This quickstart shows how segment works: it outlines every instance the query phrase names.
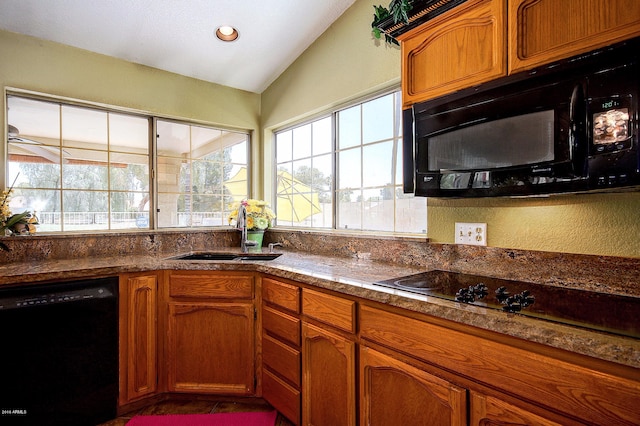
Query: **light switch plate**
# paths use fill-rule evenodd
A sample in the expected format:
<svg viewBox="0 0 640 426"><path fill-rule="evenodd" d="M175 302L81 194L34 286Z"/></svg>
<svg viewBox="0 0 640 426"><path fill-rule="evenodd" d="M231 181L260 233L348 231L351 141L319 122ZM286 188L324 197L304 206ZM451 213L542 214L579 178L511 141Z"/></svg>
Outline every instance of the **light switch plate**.
<svg viewBox="0 0 640 426"><path fill-rule="evenodd" d="M487 227L486 223L461 223L455 222L455 244L461 244L474 245L487 246Z"/></svg>

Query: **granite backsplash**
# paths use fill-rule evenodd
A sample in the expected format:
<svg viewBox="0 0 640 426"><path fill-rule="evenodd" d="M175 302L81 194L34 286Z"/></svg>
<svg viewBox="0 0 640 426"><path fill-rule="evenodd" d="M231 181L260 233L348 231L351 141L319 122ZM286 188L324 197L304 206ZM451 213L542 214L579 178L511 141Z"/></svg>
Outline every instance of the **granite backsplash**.
<svg viewBox="0 0 640 426"><path fill-rule="evenodd" d="M532 282L543 284L634 296L640 296L640 258L629 258L518 250L489 247L429 243L426 238L383 236L369 236L311 231L269 229L265 235L264 246L272 242L280 242L285 250L390 263L418 267L426 270L437 269ZM231 229L209 230L182 230L100 234L38 235L27 237L0 237L0 241L10 249L0 251L0 264L94 257L146 255L153 256L165 256L192 251L221 251L239 246L239 233Z"/></svg>

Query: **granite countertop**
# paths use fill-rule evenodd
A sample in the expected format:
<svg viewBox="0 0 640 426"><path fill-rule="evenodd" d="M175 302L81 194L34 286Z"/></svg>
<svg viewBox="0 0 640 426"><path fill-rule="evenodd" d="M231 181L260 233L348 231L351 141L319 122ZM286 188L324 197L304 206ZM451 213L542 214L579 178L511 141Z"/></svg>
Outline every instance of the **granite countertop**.
<svg viewBox="0 0 640 426"><path fill-rule="evenodd" d="M423 268L372 261L367 257L336 257L303 253L292 251L283 251L283 256L271 261L189 261L168 259L181 253L154 255L102 257L14 263L0 265L0 286L35 283L41 281L68 280L90 276L104 276L122 273L169 269L210 270L243 270L260 272L353 296L445 319L620 364L640 368L640 339L600 332L467 304L385 288L372 284L377 281L423 272Z"/></svg>

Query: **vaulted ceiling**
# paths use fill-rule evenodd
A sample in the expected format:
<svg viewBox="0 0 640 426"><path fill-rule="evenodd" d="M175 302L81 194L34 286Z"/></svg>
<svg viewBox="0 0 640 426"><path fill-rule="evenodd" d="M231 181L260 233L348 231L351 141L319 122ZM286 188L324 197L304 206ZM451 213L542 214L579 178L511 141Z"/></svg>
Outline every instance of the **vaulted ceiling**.
<svg viewBox="0 0 640 426"><path fill-rule="evenodd" d="M356 0L45 0L0 0L0 29L28 35L72 46L187 76L260 94ZM220 25L231 25L239 30L239 38L233 42L223 42L214 35Z"/></svg>

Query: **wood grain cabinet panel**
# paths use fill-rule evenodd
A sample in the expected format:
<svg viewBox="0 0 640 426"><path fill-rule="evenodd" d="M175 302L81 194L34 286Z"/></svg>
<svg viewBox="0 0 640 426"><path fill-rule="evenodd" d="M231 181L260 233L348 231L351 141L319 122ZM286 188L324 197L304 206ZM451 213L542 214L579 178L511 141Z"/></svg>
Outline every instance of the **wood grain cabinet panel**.
<svg viewBox="0 0 640 426"><path fill-rule="evenodd" d="M589 51L640 35L640 1L634 0L510 0L508 17L509 37L509 73L531 68Z"/></svg>
<svg viewBox="0 0 640 426"><path fill-rule="evenodd" d="M506 47L506 2L502 0L469 0L419 27L398 37L401 42L402 56L402 78L403 108L408 108L413 104L485 82L507 74Z"/></svg>
<svg viewBox="0 0 640 426"><path fill-rule="evenodd" d="M263 392L269 403L296 425L300 425L301 419L300 406L301 394L299 389L293 387L268 370L263 371Z"/></svg>
<svg viewBox="0 0 640 426"><path fill-rule="evenodd" d="M262 296L263 302L274 305L280 308L296 313L300 313L300 287L285 283L269 278L262 278Z"/></svg>
<svg viewBox="0 0 640 426"><path fill-rule="evenodd" d="M302 308L303 314L307 317L315 319L349 333L355 333L355 325L356 303L350 300L308 289L304 289L302 295Z"/></svg>
<svg viewBox="0 0 640 426"><path fill-rule="evenodd" d="M295 346L300 346L301 335L300 326L300 319L293 316L269 307L264 306L262 310L263 314L262 321L264 330L269 334L273 335Z"/></svg>
<svg viewBox="0 0 640 426"><path fill-rule="evenodd" d="M299 316L301 308L300 298L301 290L299 286L268 277L262 277L261 285L262 289L262 360L263 364L262 377L262 397L295 425L301 425L301 322Z"/></svg>
<svg viewBox="0 0 640 426"><path fill-rule="evenodd" d="M157 390L157 289L158 281L156 273L149 275L126 275L121 277L120 284L121 311L120 318L120 352L120 404L122 405L145 396L153 395Z"/></svg>
<svg viewBox="0 0 640 426"><path fill-rule="evenodd" d="M462 426L467 424L467 408L466 390L396 359L366 347L360 347L360 408L361 424L373 426L401 425L448 426Z"/></svg>
<svg viewBox="0 0 640 426"><path fill-rule="evenodd" d="M222 273L218 272L214 273L197 271L182 271L178 272L171 272L169 280L169 297L232 299L253 299L253 287L254 279L253 275L226 272Z"/></svg>
<svg viewBox="0 0 640 426"><path fill-rule="evenodd" d="M568 420L561 423L555 422L532 413L526 410L508 403L499 398L484 395L474 391L470 392L471 406L470 426L503 426L506 424L512 426L565 426L569 424Z"/></svg>
<svg viewBox="0 0 640 426"><path fill-rule="evenodd" d="M169 391L250 395L254 392L255 363L254 344L254 309L251 303L170 302L168 307L169 311L168 330L168 381Z"/></svg>
<svg viewBox="0 0 640 426"><path fill-rule="evenodd" d="M264 335L262 343L262 355L263 363L271 369L279 374L298 388L301 386L301 373L300 369L301 361L301 355L300 350L291 347L268 335Z"/></svg>
<svg viewBox="0 0 640 426"><path fill-rule="evenodd" d="M508 394L541 407L594 424L633 424L640 419L640 373L637 369L618 366L604 366L584 357L574 356L571 362L565 359L569 354L564 352L560 358L551 356L548 349L531 344L524 348L406 317L367 306L361 306L360 313L361 337L441 368L469 380L499 389Z"/></svg>
<svg viewBox="0 0 640 426"><path fill-rule="evenodd" d="M355 343L345 338L309 324L303 322L303 344L302 351L303 357L302 366L303 376L302 399L302 420L304 425L325 426L354 426L356 419L356 366Z"/></svg>

